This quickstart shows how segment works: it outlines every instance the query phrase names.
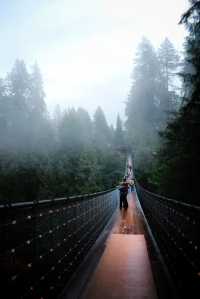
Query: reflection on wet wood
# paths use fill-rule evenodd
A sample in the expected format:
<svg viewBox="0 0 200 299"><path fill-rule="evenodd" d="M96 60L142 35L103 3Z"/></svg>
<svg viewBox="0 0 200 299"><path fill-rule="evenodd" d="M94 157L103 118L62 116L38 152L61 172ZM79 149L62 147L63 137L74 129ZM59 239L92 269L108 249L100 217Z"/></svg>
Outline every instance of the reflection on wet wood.
<svg viewBox="0 0 200 299"><path fill-rule="evenodd" d="M144 231L142 217L139 212L136 206L136 201L135 194L131 192L128 196L128 202L129 206L127 210L123 209L119 210L117 218L117 220L112 231L112 233L126 234L144 234Z"/></svg>
<svg viewBox="0 0 200 299"><path fill-rule="evenodd" d="M123 299L141 299L145 298L152 299L156 299L157 297L153 279L148 255L146 247L146 243L143 235L135 235L131 234L127 235L123 234L112 234L108 241L106 249L94 274L83 297L85 299Z"/></svg>
<svg viewBox="0 0 200 299"><path fill-rule="evenodd" d="M150 264L144 233L142 218L136 206L136 199L134 194L129 194L129 208L126 210L122 209L118 213L116 222L106 243L106 248L94 273L83 294L82 299L138 299L142 299L146 298L151 299L157 299L157 295Z"/></svg>

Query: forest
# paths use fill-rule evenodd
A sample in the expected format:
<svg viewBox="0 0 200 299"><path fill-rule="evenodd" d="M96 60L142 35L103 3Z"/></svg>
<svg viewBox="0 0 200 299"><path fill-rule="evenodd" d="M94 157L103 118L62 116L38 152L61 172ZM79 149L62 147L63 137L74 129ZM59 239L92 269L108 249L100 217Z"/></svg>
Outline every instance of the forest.
<svg viewBox="0 0 200 299"><path fill-rule="evenodd" d="M57 106L53 117L49 116L45 102L45 94L39 68L36 64L29 72L23 60L17 60L10 73L0 81L0 133L1 137L0 148L0 197L2 202L28 201L80 194L105 190L116 186L123 175L125 164L125 155L121 145L123 141L122 123L118 115L116 129L109 126L102 110L99 106L92 119L84 109L80 108L76 110L72 108L63 111Z"/></svg>
<svg viewBox="0 0 200 299"><path fill-rule="evenodd" d="M75 108L62 109L57 105L53 116L49 115L45 100L45 91L43 87L43 80L37 63L29 69L23 60L17 60L8 74L0 79L0 195L1 202L27 201L94 192L111 188L117 185L123 176L127 152L131 152L133 159L136 178L141 185L149 190L174 199L199 205L196 195L197 191L200 161L199 155L200 119L200 14L200 1L190 1L191 5L189 10L180 18L180 26L185 26L187 30L187 35L182 53L178 52L171 41L167 37L156 50L153 46L151 41L144 37L138 46L133 68L131 88L125 104L126 118L122 120L118 114L115 126L108 124L104 112L99 105L92 117L84 108Z"/></svg>
<svg viewBox="0 0 200 299"><path fill-rule="evenodd" d="M177 53L170 41L166 39L157 51L154 50L151 44L148 40L144 39L139 46L134 68L132 88L129 95L126 108L127 119L126 124L127 132L132 146L135 164L136 174L140 183L149 190L168 197L184 202L199 205L198 192L198 184L200 161L199 155L200 151L199 143L200 135L200 53L200 1L190 1L190 8L181 16L179 24L186 27L187 33L184 45L184 49L182 57L178 57Z"/></svg>

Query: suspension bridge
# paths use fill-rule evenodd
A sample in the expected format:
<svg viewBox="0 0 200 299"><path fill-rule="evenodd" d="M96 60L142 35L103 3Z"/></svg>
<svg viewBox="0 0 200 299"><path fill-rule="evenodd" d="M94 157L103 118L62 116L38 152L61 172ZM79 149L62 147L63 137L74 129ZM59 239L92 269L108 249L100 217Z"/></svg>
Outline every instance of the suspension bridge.
<svg viewBox="0 0 200 299"><path fill-rule="evenodd" d="M200 207L194 206L151 193L136 183L134 191L128 194L129 206L127 210L119 210L119 192L117 188L97 193L47 200L0 205L0 254L1 294L2 298L57 299L104 299L115 298L132 299L200 298ZM127 163L131 164L131 158Z"/></svg>

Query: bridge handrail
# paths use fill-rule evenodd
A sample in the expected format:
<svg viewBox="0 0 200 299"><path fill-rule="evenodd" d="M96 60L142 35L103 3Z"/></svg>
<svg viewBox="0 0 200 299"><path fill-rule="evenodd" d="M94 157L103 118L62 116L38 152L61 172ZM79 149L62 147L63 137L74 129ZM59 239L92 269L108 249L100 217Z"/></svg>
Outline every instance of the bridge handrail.
<svg viewBox="0 0 200 299"><path fill-rule="evenodd" d="M171 275L175 285L182 299L189 298L195 298L196 294L200 292L200 240L199 236L200 226L200 207L186 203L184 203L151 192L142 187L136 182L136 189L138 194L138 198L140 202L149 226L158 246Z"/></svg>
<svg viewBox="0 0 200 299"><path fill-rule="evenodd" d="M82 200L86 199L100 196L104 194L106 194L115 190L116 188L117 187L113 187L113 188L106 190L98 192L92 193L88 193L80 195L75 195L66 197L62 197L49 199L38 200L30 201L26 201L10 203L0 204L0 209L4 208L19 207L25 207L29 206L46 204L51 203L64 201L77 200Z"/></svg>
<svg viewBox="0 0 200 299"><path fill-rule="evenodd" d="M38 201L14 203L11 205L2 205L0 211L0 270L2 287L6 288L1 292L8 295L8 298L21 298L25 299L38 298L46 298L53 299L57 297L78 267L81 263L118 206L118 192L115 187L111 189L94 193Z"/></svg>
<svg viewBox="0 0 200 299"><path fill-rule="evenodd" d="M137 182L136 183L139 187L140 188L150 195L154 197L155 198L161 199L173 204L181 206L187 208L193 209L200 212L200 206L198 206L190 204L183 202L170 198L167 197L159 194L154 193L148 190L143 187Z"/></svg>

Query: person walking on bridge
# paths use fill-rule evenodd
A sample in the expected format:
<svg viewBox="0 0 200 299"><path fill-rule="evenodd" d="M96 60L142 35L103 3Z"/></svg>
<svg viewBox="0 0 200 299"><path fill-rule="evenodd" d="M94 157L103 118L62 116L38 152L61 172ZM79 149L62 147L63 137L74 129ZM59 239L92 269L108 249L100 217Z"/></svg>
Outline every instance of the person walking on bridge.
<svg viewBox="0 0 200 299"><path fill-rule="evenodd" d="M126 179L126 178L125 176L122 182L118 188L119 188L120 194L120 208L121 210L122 206L126 209L128 208L127 193L128 194L129 185Z"/></svg>
<svg viewBox="0 0 200 299"><path fill-rule="evenodd" d="M127 167L127 175L128 177L132 177L132 167L133 166L129 165Z"/></svg>

